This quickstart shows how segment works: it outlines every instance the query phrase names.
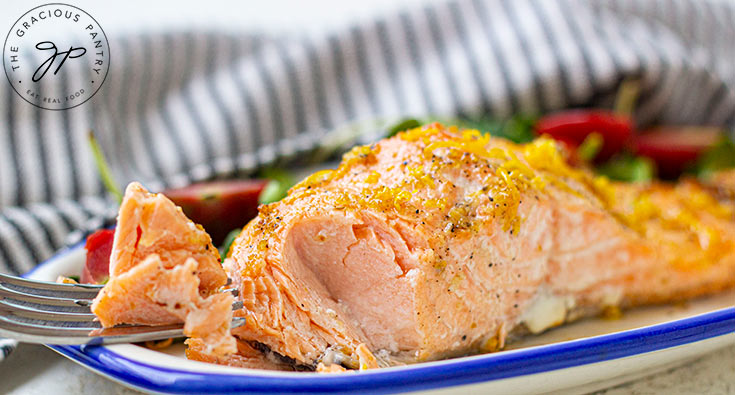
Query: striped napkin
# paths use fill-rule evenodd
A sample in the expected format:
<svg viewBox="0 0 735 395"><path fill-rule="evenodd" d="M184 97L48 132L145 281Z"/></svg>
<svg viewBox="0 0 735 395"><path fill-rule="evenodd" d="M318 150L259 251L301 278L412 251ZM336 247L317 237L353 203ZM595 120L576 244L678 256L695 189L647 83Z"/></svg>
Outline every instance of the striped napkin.
<svg viewBox="0 0 735 395"><path fill-rule="evenodd" d="M272 36L216 31L181 31L108 37L113 60L102 90L84 105L64 111L44 111L25 102L6 83L0 93L0 271L18 274L29 270L88 230L115 216L114 204L104 191L86 142L88 130L94 130L119 181L139 180L154 190L219 177L245 176L273 161L301 157L322 144L333 128L344 123L427 115L506 117L518 112L541 113L572 106L609 106L622 79L639 78L642 88L635 115L640 127L656 123L735 126L735 4L711 0L604 1L546 0L515 1L451 0L392 13L337 30L313 34ZM78 79L73 68L64 68L63 81ZM13 342L0 342L0 358L11 350Z"/></svg>

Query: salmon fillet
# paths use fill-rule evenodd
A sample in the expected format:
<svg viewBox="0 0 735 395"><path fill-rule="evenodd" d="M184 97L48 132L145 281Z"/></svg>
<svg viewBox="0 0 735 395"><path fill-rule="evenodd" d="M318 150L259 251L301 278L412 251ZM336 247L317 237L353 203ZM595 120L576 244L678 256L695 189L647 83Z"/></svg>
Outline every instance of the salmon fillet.
<svg viewBox="0 0 735 395"><path fill-rule="evenodd" d="M109 280L93 302L91 309L105 328L120 324L159 325L185 323L184 334L205 345L202 349L216 358L237 352L236 342L230 333L233 297L230 293L217 293L227 281L227 277L221 265L218 251L212 244L210 238L202 228L190 221L176 205L161 194L149 194L139 183L131 183L127 188L120 210L111 253Z"/></svg>
<svg viewBox="0 0 735 395"><path fill-rule="evenodd" d="M716 292L735 285L735 207L730 201L720 200L697 182L636 184L614 183L585 169L568 166L564 151L546 137L521 146L473 131L433 124L348 152L337 170L318 172L294 187L283 201L259 207L259 216L248 224L236 241L223 265L245 306L234 315L247 318L247 324L231 331L239 340L257 343L297 363L327 371L340 371L331 365L364 368L431 360L501 349L511 331L536 333L582 316L643 304L668 302ZM207 360L206 353L190 353L189 358Z"/></svg>

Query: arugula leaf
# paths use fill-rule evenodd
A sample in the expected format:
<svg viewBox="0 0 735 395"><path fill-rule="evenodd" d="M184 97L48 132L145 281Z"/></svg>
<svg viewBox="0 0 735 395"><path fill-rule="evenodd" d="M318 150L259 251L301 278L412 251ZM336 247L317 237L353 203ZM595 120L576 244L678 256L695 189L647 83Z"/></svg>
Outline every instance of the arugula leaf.
<svg viewBox="0 0 735 395"><path fill-rule="evenodd" d="M263 169L259 174L260 177L269 179L268 183L259 196L259 203L264 204L275 202L280 200L286 196L288 191L296 182L292 174L285 170L275 168Z"/></svg>
<svg viewBox="0 0 735 395"><path fill-rule="evenodd" d="M583 160L587 161L591 161L595 158L602 148L604 144L603 138L598 132L593 132L587 136L577 149L577 153L579 157Z"/></svg>
<svg viewBox="0 0 735 395"><path fill-rule="evenodd" d="M219 252L222 260L224 260L232 246L235 240L242 230L241 228L236 228L229 232L225 238L222 245L219 249Z"/></svg>
<svg viewBox="0 0 735 395"><path fill-rule="evenodd" d="M387 137L391 137L401 131L434 122L439 122L446 125L454 125L461 128L476 129L482 132L489 133L495 137L502 137L517 143L522 143L531 141L535 137L533 129L538 117L530 115L519 114L504 120L485 116L470 118L429 117L422 119L405 119L386 129L388 130Z"/></svg>
<svg viewBox="0 0 735 395"><path fill-rule="evenodd" d="M123 195L115 180L104 156L103 152L92 131L88 132L88 140L89 146L92 152L94 161L104 185L108 191L110 193L117 199L118 203L122 203Z"/></svg>
<svg viewBox="0 0 735 395"><path fill-rule="evenodd" d="M411 118L407 118L409 119L404 119L400 121L394 125L388 127L388 132L386 137L391 137L395 136L399 132L418 127L422 125L422 124L419 120Z"/></svg>
<svg viewBox="0 0 735 395"><path fill-rule="evenodd" d="M694 172L699 177L705 178L720 170L731 168L735 168L735 143L725 135L721 140L702 154L694 165Z"/></svg>
<svg viewBox="0 0 735 395"><path fill-rule="evenodd" d="M534 128L539 117L532 115L518 114L505 121L501 129L493 135L499 137L503 137L516 143L524 143L532 141L535 137Z"/></svg>
<svg viewBox="0 0 735 395"><path fill-rule="evenodd" d="M625 154L614 158L598 167L597 172L611 179L629 182L644 182L651 181L655 176L656 170L655 163L649 158Z"/></svg>

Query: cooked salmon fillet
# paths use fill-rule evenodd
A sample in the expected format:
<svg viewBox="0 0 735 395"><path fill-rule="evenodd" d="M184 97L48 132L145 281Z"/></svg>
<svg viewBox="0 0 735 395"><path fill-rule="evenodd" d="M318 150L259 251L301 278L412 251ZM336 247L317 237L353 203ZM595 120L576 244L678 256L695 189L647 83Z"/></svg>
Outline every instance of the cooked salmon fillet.
<svg viewBox="0 0 735 395"><path fill-rule="evenodd" d="M354 369L438 359L501 349L510 331L540 332L578 317L648 303L669 302L720 291L735 285L735 208L730 201L720 201L697 182L637 184L614 183L583 168L569 167L563 150L546 137L521 146L472 131L434 124L404 132L370 146L357 147L347 154L337 169L317 173L296 185L282 201L260 207L260 213L239 235L223 265L245 306L234 315L247 318L247 324L231 331L238 339L261 345L299 364L337 372L336 363ZM207 360L206 353L191 353L190 358Z"/></svg>
<svg viewBox="0 0 735 395"><path fill-rule="evenodd" d="M216 359L237 352L236 340L230 334L233 297L230 293L217 293L227 281L227 277L221 265L218 251L212 244L210 238L202 228L189 220L177 206L163 195L148 193L139 183L131 183L127 188L120 210L111 253L109 280L94 301L91 309L105 328L120 324L134 324L157 325L185 323L184 333L205 345L202 349Z"/></svg>

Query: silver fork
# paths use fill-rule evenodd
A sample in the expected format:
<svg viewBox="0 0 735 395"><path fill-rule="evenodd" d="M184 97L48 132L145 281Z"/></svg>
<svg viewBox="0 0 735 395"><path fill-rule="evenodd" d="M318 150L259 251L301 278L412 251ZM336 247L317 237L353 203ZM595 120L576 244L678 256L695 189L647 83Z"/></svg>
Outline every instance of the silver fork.
<svg viewBox="0 0 735 395"><path fill-rule="evenodd" d="M21 342L44 344L61 344L74 345L89 344L94 345L137 342L159 340L183 336L183 324L160 326L122 325L103 329L90 309L93 300L102 287L101 285L79 284L63 284L39 281L0 274L0 336L15 339ZM232 328L245 324L244 318L235 317L232 322ZM242 302L234 302L233 309L242 309Z"/></svg>

